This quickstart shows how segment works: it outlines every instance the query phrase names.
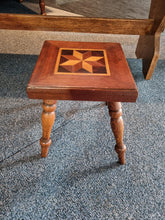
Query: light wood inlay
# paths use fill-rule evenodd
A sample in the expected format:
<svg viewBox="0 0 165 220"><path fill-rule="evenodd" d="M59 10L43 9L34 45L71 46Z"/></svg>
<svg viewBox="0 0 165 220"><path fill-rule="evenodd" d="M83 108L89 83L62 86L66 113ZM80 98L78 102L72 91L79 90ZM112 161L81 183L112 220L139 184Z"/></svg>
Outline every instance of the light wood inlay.
<svg viewBox="0 0 165 220"><path fill-rule="evenodd" d="M65 48L60 48L58 54L57 60L55 68L55 74L73 74L80 75L78 74L106 75L110 75L110 68L108 64L106 52L105 50L97 50L91 49L83 50L85 49Z"/></svg>

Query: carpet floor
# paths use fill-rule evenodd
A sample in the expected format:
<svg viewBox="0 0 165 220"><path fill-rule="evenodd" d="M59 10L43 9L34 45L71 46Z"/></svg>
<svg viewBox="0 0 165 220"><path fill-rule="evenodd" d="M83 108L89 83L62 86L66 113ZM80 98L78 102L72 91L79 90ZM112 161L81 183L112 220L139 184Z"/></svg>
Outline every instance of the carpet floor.
<svg viewBox="0 0 165 220"><path fill-rule="evenodd" d="M123 103L123 117L125 125L124 136L124 142L127 147L126 156L126 165L122 166L117 163L117 156L114 150L115 141L110 126L110 120L107 107L104 102L89 102L57 101L56 118L51 134L52 144L49 150L48 157L44 159L40 157L40 149L39 140L42 134L41 126L42 100L28 100L26 92L26 87L38 57L38 54L23 54L24 46L21 54L10 52L10 47L5 44L6 39L1 38L0 51L0 174L0 219L4 220L59 219L98 220L102 219L129 220L139 219L154 220L165 220L165 214L165 133L165 60L159 60L151 80L147 81L143 79L141 60L133 59L127 59L139 91L139 96L136 103ZM34 45L37 44L37 38L34 38ZM14 50L17 51L18 44Z"/></svg>

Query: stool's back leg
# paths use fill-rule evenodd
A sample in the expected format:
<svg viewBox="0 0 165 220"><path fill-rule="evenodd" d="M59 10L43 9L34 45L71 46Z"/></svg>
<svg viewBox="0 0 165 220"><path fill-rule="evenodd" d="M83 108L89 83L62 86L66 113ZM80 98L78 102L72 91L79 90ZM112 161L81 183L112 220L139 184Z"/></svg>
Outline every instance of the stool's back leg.
<svg viewBox="0 0 165 220"><path fill-rule="evenodd" d="M111 117L111 127L114 134L116 140L116 144L115 149L117 153L119 158L119 162L122 164L125 164L125 155L126 147L123 142L123 133L124 127L123 123L122 114L121 103L119 102L108 102L109 113Z"/></svg>
<svg viewBox="0 0 165 220"><path fill-rule="evenodd" d="M56 104L57 101L51 100L44 100L43 103L43 111L41 119L42 123L42 138L40 139L41 149L41 155L42 157L46 157L48 153L49 146L51 145L51 140L50 138L51 130L53 126L55 118L55 114Z"/></svg>

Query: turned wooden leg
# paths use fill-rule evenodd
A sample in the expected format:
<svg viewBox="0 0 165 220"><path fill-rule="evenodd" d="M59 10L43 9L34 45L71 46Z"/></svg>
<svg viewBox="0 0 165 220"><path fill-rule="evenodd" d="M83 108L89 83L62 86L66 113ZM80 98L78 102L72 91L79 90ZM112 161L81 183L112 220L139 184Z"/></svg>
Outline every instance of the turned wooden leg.
<svg viewBox="0 0 165 220"><path fill-rule="evenodd" d="M45 8L45 4L44 0L39 0L39 3L41 11L41 15L46 15Z"/></svg>
<svg viewBox="0 0 165 220"><path fill-rule="evenodd" d="M51 144L50 133L51 135L51 130L53 126L55 118L55 114L56 104L57 101L49 100L44 100L43 103L43 111L41 119L42 123L42 138L40 139L41 151L41 157L47 157L49 147Z"/></svg>
<svg viewBox="0 0 165 220"><path fill-rule="evenodd" d="M109 113L111 117L111 127L115 137L116 141L115 149L118 155L119 160L120 164L125 164L125 155L126 147L123 142L123 131L124 129L122 115L121 103L119 102L108 102Z"/></svg>

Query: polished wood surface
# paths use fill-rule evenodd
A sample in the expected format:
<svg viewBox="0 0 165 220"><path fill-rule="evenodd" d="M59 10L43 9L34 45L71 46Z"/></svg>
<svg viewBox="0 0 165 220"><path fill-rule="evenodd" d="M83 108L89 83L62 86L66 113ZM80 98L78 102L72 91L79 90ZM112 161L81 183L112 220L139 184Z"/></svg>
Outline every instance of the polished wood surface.
<svg viewBox="0 0 165 220"><path fill-rule="evenodd" d="M46 41L43 47L29 83L27 89L27 91L29 98L43 99L64 100L82 100L105 101L113 101L132 102L136 101L138 95L137 88L129 68L120 44L114 43L106 43L76 42L54 41ZM56 73L56 65L58 56L61 48L70 49L74 50L78 48L82 50L96 51L99 50L106 51L106 56L105 60L107 59L106 67L107 71L110 71L110 74L98 72L94 74L87 71L82 73L76 73L68 74L68 70L59 74ZM97 65L95 61L94 62L88 61L92 67L92 65L96 66ZM94 56L94 58L99 58ZM69 62L67 60L65 63Z"/></svg>
<svg viewBox="0 0 165 220"><path fill-rule="evenodd" d="M143 35L147 35L154 34L155 30L154 29L154 19L121 19L99 18L75 17L51 16L30 15L10 14L0 14L0 28L3 29L18 30L53 31L63 31L91 33L97 33L118 34L122 34Z"/></svg>
<svg viewBox="0 0 165 220"><path fill-rule="evenodd" d="M116 141L115 149L118 155L119 161L121 164L125 164L125 155L126 147L123 142L123 134L124 126L123 122L122 115L121 103L119 102L109 102L107 103L108 105L109 113L111 117L111 127L115 137Z"/></svg>

